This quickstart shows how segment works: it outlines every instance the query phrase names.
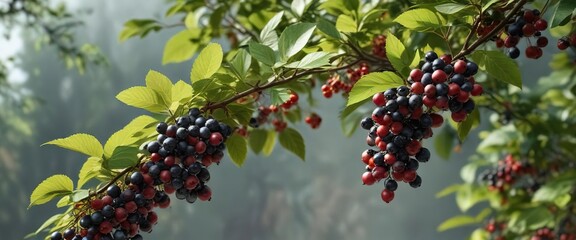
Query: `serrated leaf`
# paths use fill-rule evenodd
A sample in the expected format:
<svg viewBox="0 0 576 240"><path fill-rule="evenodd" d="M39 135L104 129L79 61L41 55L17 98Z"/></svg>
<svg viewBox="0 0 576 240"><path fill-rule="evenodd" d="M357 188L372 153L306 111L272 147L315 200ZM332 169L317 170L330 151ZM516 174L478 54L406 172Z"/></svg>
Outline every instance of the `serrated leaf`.
<svg viewBox="0 0 576 240"><path fill-rule="evenodd" d="M84 163L81 169L80 170L78 178L78 188L82 187L85 183L94 178L98 176L99 173L102 168L102 158L98 157L89 157Z"/></svg>
<svg viewBox="0 0 576 240"><path fill-rule="evenodd" d="M115 148L119 146L128 146L143 140L136 134L147 129L148 133L155 130L155 126L154 125L159 121L152 117L146 115L142 115L133 119L133 120L120 130L111 135L105 144L104 149L104 156L108 158L112 155ZM143 135L148 135L147 133Z"/></svg>
<svg viewBox="0 0 576 240"><path fill-rule="evenodd" d="M172 83L168 77L159 72L152 70L150 70L146 76L145 80L146 84L146 87L153 90L162 98L165 105L170 105L172 98Z"/></svg>
<svg viewBox="0 0 576 240"><path fill-rule="evenodd" d="M289 68L306 69L310 69L317 68L325 66L330 65L330 61L329 63L330 58L334 56L334 54L326 52L312 52L303 57L300 61L294 62L286 65L283 67Z"/></svg>
<svg viewBox="0 0 576 240"><path fill-rule="evenodd" d="M123 169L129 167L135 166L139 160L137 155L139 151L137 146L119 146L114 149L111 158L105 159L102 166L108 170L119 169Z"/></svg>
<svg viewBox="0 0 576 240"><path fill-rule="evenodd" d="M74 134L70 136L65 138L61 138L50 141L41 145L54 145L90 156L101 157L103 153L103 149L101 143L93 136L88 134L81 133L77 134Z"/></svg>
<svg viewBox="0 0 576 240"><path fill-rule="evenodd" d="M451 154L454 142L453 139L454 137L452 132L450 128L445 126L441 129L435 134L434 143L435 149L437 153L441 158L445 159L449 159Z"/></svg>
<svg viewBox="0 0 576 240"><path fill-rule="evenodd" d="M400 24L409 29L417 31L427 31L442 27L446 25L446 20L432 11L424 8L420 8L406 11L399 15L394 21Z"/></svg>
<svg viewBox="0 0 576 240"><path fill-rule="evenodd" d="M553 28L560 25L564 25L566 21L565 20L571 16L573 16L572 15L576 9L576 1L572 0L560 0L556 6L552 19L550 28Z"/></svg>
<svg viewBox="0 0 576 240"><path fill-rule="evenodd" d="M258 61L268 66L273 66L276 62L276 55L274 51L269 47L258 43L253 41L249 42L249 47L250 55L253 57Z"/></svg>
<svg viewBox="0 0 576 240"><path fill-rule="evenodd" d="M282 11L273 16L264 27L260 33L260 42L266 46L270 46L278 44L277 43L278 37L275 30L281 21L284 13L283 11Z"/></svg>
<svg viewBox="0 0 576 240"><path fill-rule="evenodd" d="M36 235L45 230L50 226L61 220L64 216L66 214L56 214L47 219L33 234Z"/></svg>
<svg viewBox="0 0 576 240"><path fill-rule="evenodd" d="M455 216L448 219L443 222L438 226L437 231L441 232L450 229L478 223L474 217L466 215L457 215L459 216Z"/></svg>
<svg viewBox="0 0 576 240"><path fill-rule="evenodd" d="M164 47L162 60L162 64L175 63L183 62L192 58L198 49L199 43L192 41L200 36L197 29L191 30L185 29L174 35L167 41Z"/></svg>
<svg viewBox="0 0 576 240"><path fill-rule="evenodd" d="M317 24L317 28L322 32L326 34L326 35L330 37L338 40L341 39L340 33L334 24L323 18L320 18Z"/></svg>
<svg viewBox="0 0 576 240"><path fill-rule="evenodd" d="M291 128L287 128L280 132L279 135L279 141L282 146L286 149L298 156L301 160L305 161L305 146L303 138L300 133L296 130Z"/></svg>
<svg viewBox="0 0 576 240"><path fill-rule="evenodd" d="M358 31L358 27L356 21L351 17L347 15L339 15L336 21L336 25L335 26L338 31L346 33L354 33Z"/></svg>
<svg viewBox="0 0 576 240"><path fill-rule="evenodd" d="M174 102L184 103L189 101L192 97L192 91L193 93L192 87L191 85L181 80L180 80L174 84L171 88L171 94L172 98L171 101Z"/></svg>
<svg viewBox="0 0 576 240"><path fill-rule="evenodd" d="M285 62L291 57L298 53L305 47L313 33L315 28L315 23L297 23L287 27L281 34L278 41L278 48L281 59Z"/></svg>
<svg viewBox="0 0 576 240"><path fill-rule="evenodd" d="M236 54L234 58L230 63L236 74L240 80L244 81L248 72L249 71L252 60L252 56L245 50L244 49L240 49Z"/></svg>
<svg viewBox="0 0 576 240"><path fill-rule="evenodd" d="M453 3L446 3L444 4L436 5L435 8L437 11L446 14L454 14L466 8L471 6L472 5L468 5Z"/></svg>
<svg viewBox="0 0 576 240"><path fill-rule="evenodd" d="M289 100L290 98L290 93L288 89L286 88L272 88L269 90L270 94L270 100L272 105L279 105Z"/></svg>
<svg viewBox="0 0 576 240"><path fill-rule="evenodd" d="M495 51L475 50L471 55L472 59L476 62L481 69L486 71L489 76L496 78L496 79L510 84L516 86L521 89L522 87L522 81L520 71L518 66L516 62L512 59L508 57L500 51Z"/></svg>
<svg viewBox="0 0 576 240"><path fill-rule="evenodd" d="M244 163L246 159L247 155L247 147L248 149L247 143L245 138L237 134L232 134L226 141L227 151L232 161L236 166L241 167Z"/></svg>
<svg viewBox="0 0 576 240"><path fill-rule="evenodd" d="M403 80L399 76L392 72L380 72L370 73L365 75L356 82L353 87L349 95L347 106L349 106L367 99L371 98L375 93L382 92L390 88L397 87L403 84Z"/></svg>
<svg viewBox="0 0 576 240"><path fill-rule="evenodd" d="M213 74L217 72L221 65L223 57L223 53L222 49L220 45L216 43L210 43L202 50L194 62L191 72L191 82L193 82L202 79L206 79L210 78Z"/></svg>
<svg viewBox="0 0 576 240"><path fill-rule="evenodd" d="M388 34L386 38L386 55L393 67L404 75L408 75L409 71L410 71L409 67L412 61L413 57L408 55L410 55L409 51L406 51L404 44L395 36L392 34Z"/></svg>
<svg viewBox="0 0 576 240"><path fill-rule="evenodd" d="M166 112L169 106L163 105L161 97L154 91L145 87L141 86L136 86L124 90L117 95L116 98L127 105L143 109L155 113L162 113Z"/></svg>
<svg viewBox="0 0 576 240"><path fill-rule="evenodd" d="M479 125L480 117L478 108L475 108L471 114L462 122L457 123L457 132L458 138L462 141L464 141L473 127Z"/></svg>
<svg viewBox="0 0 576 240"><path fill-rule="evenodd" d="M42 182L35 188L30 197L30 203L28 207L29 209L31 206L43 204L51 200L56 197L63 196L71 194L74 189L73 182L68 176L64 175L53 175Z"/></svg>

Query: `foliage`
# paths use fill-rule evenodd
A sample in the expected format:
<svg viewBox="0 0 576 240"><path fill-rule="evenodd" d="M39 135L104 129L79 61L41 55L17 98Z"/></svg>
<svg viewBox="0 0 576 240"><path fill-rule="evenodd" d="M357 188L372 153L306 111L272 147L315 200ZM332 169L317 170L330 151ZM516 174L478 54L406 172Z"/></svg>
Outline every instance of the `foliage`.
<svg viewBox="0 0 576 240"><path fill-rule="evenodd" d="M486 94L477 100L478 109L463 122L446 124L437 137L435 145L441 157L449 158L454 142L462 143L487 115L491 115L491 128L480 133L483 141L477 148L478 152L462 170L463 183L449 187L438 196L455 195L457 205L464 212L471 211L479 204L486 208L473 216L461 215L448 219L437 228L441 231L464 225L486 223L488 218L507 226L496 230L476 230L471 234L472 239L504 236L508 239L527 238L543 227L563 229L566 219L572 222L573 200L573 148L576 141L567 129L574 129L574 64L568 61L567 53L554 64L558 66L552 76L543 79L538 87L531 88L523 85L518 65L490 43L490 39L526 5L527 1L418 1L414 4L407 1L374 2L346 1L215 1L211 2L173 1L165 16L178 16L181 21L175 24L165 24L153 19L136 19L126 22L119 40L145 36L174 26L181 30L166 42L162 59L164 64L184 62L198 54L191 68L189 81L173 81L161 73L151 70L146 77L144 86L131 87L119 93L116 98L127 105L146 110L151 114L138 117L110 137L103 146L95 137L87 134L77 134L45 143L82 153L89 156L80 172L76 191L71 178L60 175L49 177L32 192L30 205L45 203L56 197L62 197L57 205L69 209L51 218L31 236L46 231L60 231L76 224L81 214L90 211L87 203L101 196L107 186L122 183L121 178L151 159L141 146L155 139L155 125L160 122L173 123L192 108L198 108L204 113L235 128L235 132L226 142L228 154L237 166L245 164L248 148L257 153L270 154L276 143L303 160L306 156L305 141L299 132L290 126L301 121L303 112L313 112L314 87L330 78L343 80L350 88L342 90L348 102L341 115L343 130L349 135L355 129L348 126L349 122L357 124L359 107L377 93L392 87L406 85L410 70L419 66L424 53L433 49L452 55L454 60L470 56L481 68L476 80L484 85ZM477 168L501 166L512 164L502 175L517 165L524 175L488 184L475 182ZM562 0L543 7L555 12L551 21L554 31L574 27L570 19L574 11L568 0ZM501 22L489 34L480 34L478 25L494 12L502 13ZM374 39L385 34L385 51L380 55L374 49ZM354 70L368 67L372 73L353 75ZM301 103L304 95L311 99L308 105ZM229 41L222 46L216 43L224 37ZM506 162L497 163L506 156Z"/></svg>

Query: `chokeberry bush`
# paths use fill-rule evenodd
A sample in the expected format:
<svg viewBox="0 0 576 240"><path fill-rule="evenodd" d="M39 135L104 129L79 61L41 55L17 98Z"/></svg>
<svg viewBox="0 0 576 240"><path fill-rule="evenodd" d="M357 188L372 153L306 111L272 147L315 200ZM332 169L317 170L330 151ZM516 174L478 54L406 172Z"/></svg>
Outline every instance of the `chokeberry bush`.
<svg viewBox="0 0 576 240"><path fill-rule="evenodd" d="M380 185L373 193L386 204L403 197L394 193L401 187L419 188L441 176L424 175L420 170L437 160L430 148L443 158L462 147L471 132L485 122L477 135L483 140L476 148L477 152L462 169L462 183L453 185L438 193L438 198L454 194L457 205L464 213L439 224L439 231L467 225L477 225L470 239L573 239L576 234L574 226L576 138L573 133L576 128L575 33L575 1L369 1L349 0L311 1L180 1L172 2L165 16L177 16L178 24L166 24L154 19L135 19L127 22L119 36L121 41L174 27L181 29L166 42L162 59L163 64L181 63L196 56L187 81L173 81L161 73L150 70L143 86L133 86L119 93L116 98L127 105L145 110L151 114L139 116L108 138L104 144L92 135L81 133L45 143L88 155L76 182L66 175L54 175L39 184L30 197L30 206L44 204L56 198L58 207L67 207L65 211L50 218L33 235L44 235L48 239L143 239L156 225L169 224L167 220L159 219L156 211L180 200L192 203L218 197L218 189L209 188L210 178L219 178L216 165L227 164L227 157L240 168L246 160L249 151L269 156L277 143L300 159L306 159L306 143L294 126L302 122L314 129L322 127L315 100L319 96L330 98L337 94L347 99L339 116L343 133L349 137L360 127L366 133L357 141L365 141L369 147L357 151L358 173L358 185ZM543 57L551 38L558 38L558 48L569 50L553 55L553 73L534 85L523 84L520 68L516 61L525 45L524 57L536 59Z"/></svg>

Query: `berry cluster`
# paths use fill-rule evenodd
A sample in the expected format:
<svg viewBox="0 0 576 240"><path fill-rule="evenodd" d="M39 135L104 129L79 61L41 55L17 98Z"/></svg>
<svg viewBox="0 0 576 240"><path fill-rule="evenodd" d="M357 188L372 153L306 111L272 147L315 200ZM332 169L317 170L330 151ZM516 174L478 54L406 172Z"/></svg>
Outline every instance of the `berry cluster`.
<svg viewBox="0 0 576 240"><path fill-rule="evenodd" d="M528 40L529 45L525 50L525 54L527 58L536 59L540 58L543 53L542 48L548 46L548 40L545 36L541 36L541 32L547 29L548 25L547 21L541 17L540 11L536 9L532 10L520 11L518 16L516 16L515 21L506 25L506 32L507 36L505 39L499 38L496 39L496 44L498 48L505 47L507 48L506 54L513 59L520 57L520 50L516 47L522 37L528 38L533 37L537 40L535 46Z"/></svg>
<svg viewBox="0 0 576 240"><path fill-rule="evenodd" d="M145 149L150 153L149 161L141 164L139 170L130 174L125 180L123 185L113 184L109 187L104 195L91 200L89 208L79 219L77 231L73 228L67 229L63 233L55 232L51 235L51 240L109 240L138 240L143 239L139 231L150 232L153 226L158 220L156 213L152 211L154 207L167 208L170 204L169 194L175 193L176 198L192 203L199 199L206 202L211 199L212 191L206 184L210 179L210 174L207 167L214 163L218 164L223 157L224 143L227 137L231 135L232 131L230 127L211 118L202 116L199 108L192 108L187 116L183 116L176 119L176 124L170 125L164 122L159 123L156 129L158 133L157 140L146 144Z"/></svg>
<svg viewBox="0 0 576 240"><path fill-rule="evenodd" d="M554 232L550 229L546 227L538 229L530 239L531 240L551 240L556 239L555 236Z"/></svg>
<svg viewBox="0 0 576 240"><path fill-rule="evenodd" d="M275 105L270 105L270 107L266 107L262 106L258 107L258 110L255 117L252 117L249 121L249 126L253 128L257 128L269 122L269 116L273 113L279 112L279 108ZM283 131L287 126L286 122L278 118L274 118L271 122L277 132ZM243 128L238 130L241 136L247 136L247 129ZM285 106L287 103L291 105L287 107L289 108L295 103L291 103L290 104L291 100L289 100L281 105ZM287 108L283 107L283 113L287 111ZM293 95L294 97L298 95ZM292 97L289 99L294 99Z"/></svg>
<svg viewBox="0 0 576 240"><path fill-rule="evenodd" d="M384 35L377 35L372 41L372 54L378 56L382 58L386 58L387 57L386 52L386 36Z"/></svg>
<svg viewBox="0 0 576 240"><path fill-rule="evenodd" d="M489 189L493 191L504 192L518 180L522 177L527 174L531 174L534 172L532 167L526 162L517 161L512 155L507 155L504 160L500 160L498 163L498 167L494 169L488 169L480 174L480 179L488 183ZM533 192L537 189L532 189Z"/></svg>
<svg viewBox="0 0 576 240"><path fill-rule="evenodd" d="M320 126L322 119L319 115L315 113L311 113L310 115L305 118L305 122L310 125L311 128L314 129L318 128Z"/></svg>
<svg viewBox="0 0 576 240"><path fill-rule="evenodd" d="M331 98L333 94L338 93L342 91L343 96L344 95L348 94L351 90L354 84L363 76L369 73L370 69L366 63L360 63L357 68L348 68L345 77L343 77L337 73L333 74L321 88L322 93L325 98Z"/></svg>
<svg viewBox="0 0 576 240"><path fill-rule="evenodd" d="M498 222L494 219L490 219L487 223L484 228L493 237L489 239L500 240L505 240L505 238L503 234L506 229L506 224L502 222Z"/></svg>
<svg viewBox="0 0 576 240"><path fill-rule="evenodd" d="M395 191L398 186L398 181L408 182L414 189L421 185L421 178L416 172L421 162L427 162L430 158L430 151L422 146L421 141L432 136L432 128L441 126L444 120L442 116L434 112L441 110L451 110L453 121L462 122L474 108L474 103L470 96L475 96L482 93L482 87L474 82L473 75L477 73L478 67L471 61L459 60L452 66L450 56L439 57L435 52L428 52L425 56L426 60L421 68L412 70L409 80L411 87L403 86L389 89L373 96L372 101L377 106L373 111L371 117L364 118L361 122L361 127L369 132L367 138L367 144L378 149L369 149L363 152L362 160L366 165L367 170L362 176L362 180L365 185L371 185L383 179L385 187L381 194L382 200L387 203L393 200Z"/></svg>

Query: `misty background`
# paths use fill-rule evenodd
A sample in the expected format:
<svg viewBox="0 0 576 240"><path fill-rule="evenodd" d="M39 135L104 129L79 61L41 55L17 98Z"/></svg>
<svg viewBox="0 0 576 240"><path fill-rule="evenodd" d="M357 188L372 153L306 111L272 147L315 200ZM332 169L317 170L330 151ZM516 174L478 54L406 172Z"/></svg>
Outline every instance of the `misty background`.
<svg viewBox="0 0 576 240"><path fill-rule="evenodd" d="M319 239L407 239L413 240L446 239L465 239L473 228L464 228L438 233L435 228L444 220L459 213L453 196L437 199L434 195L448 185L461 182L459 172L478 142L475 131L459 153L453 154L451 160L445 161L436 156L432 148L433 140L424 144L432 149L432 159L417 170L423 179L422 188L413 189L407 184L400 184L393 202L385 205L379 196L384 185L363 186L360 177L364 170L360 155L366 148L364 131L357 131L350 139L342 136L338 114L345 101L338 95L328 100L321 97L320 90L314 91L319 100L316 111L324 118L321 127L313 132L305 123L297 124L306 141L306 162L278 147L269 158L250 154L243 168L238 168L226 158L221 164L210 168L212 176L209 184L213 191L212 201L191 204L173 199L170 209L157 209L159 220L152 233L142 235L147 239L282 239L290 240ZM39 51L34 48L35 37L25 30L16 30L11 43L1 42L0 54L5 55L17 49L19 62L13 66L11 79L18 82L37 100L34 108L28 111L23 119L29 128L28 134L16 135L7 130L0 132L0 229L3 239L21 239L27 234L34 231L49 217L65 210L55 208L56 201L27 209L30 192L44 179L55 174L65 174L75 180L86 156L52 146L39 147L42 143L81 132L94 135L103 143L114 132L121 128L133 118L146 112L124 105L115 99L117 93L130 86L143 85L145 76L150 69L160 71L174 81L188 79L192 61L162 66L161 60L164 44L178 29L165 30L158 33L152 33L144 39L132 39L120 44L117 39L124 22L133 18L161 18L168 6L164 1L149 1L125 0L121 1L68 1L71 9L78 9L78 17L86 23L78 29L78 43L93 43L100 48L109 61L107 66L90 67L83 76L67 68L53 49L46 47ZM547 66L551 53L545 52L544 59L521 68L530 83L550 71ZM162 21L175 22L176 18Z"/></svg>

